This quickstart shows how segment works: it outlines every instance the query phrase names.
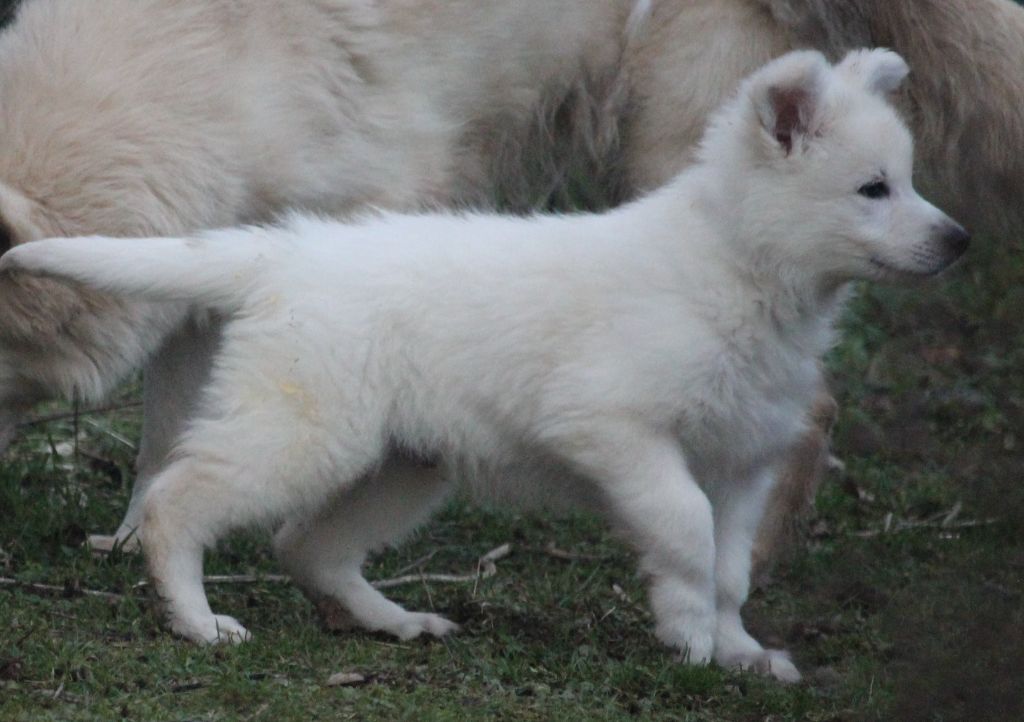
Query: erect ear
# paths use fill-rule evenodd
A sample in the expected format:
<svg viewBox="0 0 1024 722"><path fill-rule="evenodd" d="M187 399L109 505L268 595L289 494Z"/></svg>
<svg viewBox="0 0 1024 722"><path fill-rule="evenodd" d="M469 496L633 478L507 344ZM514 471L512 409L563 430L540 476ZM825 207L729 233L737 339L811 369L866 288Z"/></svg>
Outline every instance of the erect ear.
<svg viewBox="0 0 1024 722"><path fill-rule="evenodd" d="M895 52L884 49L860 49L849 52L836 67L836 71L849 78L861 82L868 91L881 95L887 95L897 91L909 72L909 67L903 58Z"/></svg>
<svg viewBox="0 0 1024 722"><path fill-rule="evenodd" d="M820 119L827 78L830 67L823 55L816 51L798 51L789 53L771 62L753 76L750 91L750 95L761 126L788 155L798 148L803 140L814 134Z"/></svg>

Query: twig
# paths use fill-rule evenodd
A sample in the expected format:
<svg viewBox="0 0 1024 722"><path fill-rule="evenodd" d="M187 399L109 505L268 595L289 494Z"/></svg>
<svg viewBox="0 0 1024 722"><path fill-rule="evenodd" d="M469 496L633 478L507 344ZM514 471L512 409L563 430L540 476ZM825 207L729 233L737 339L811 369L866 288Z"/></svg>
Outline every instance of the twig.
<svg viewBox="0 0 1024 722"><path fill-rule="evenodd" d="M397 570L395 575L401 575L413 569L420 568L437 554L438 550L434 548L434 550Z"/></svg>
<svg viewBox="0 0 1024 722"><path fill-rule="evenodd" d="M137 451L135 444L124 436L105 426L98 423L91 419L83 419L84 423L88 426L108 436L114 440L125 446L133 451Z"/></svg>
<svg viewBox="0 0 1024 722"><path fill-rule="evenodd" d="M61 413L37 417L19 423L15 426L20 429L44 424L55 421L74 419L78 416L109 413L143 406L141 402L125 402L125 403Z"/></svg>
<svg viewBox="0 0 1024 722"><path fill-rule="evenodd" d="M444 574L411 574L370 582L373 587L380 589L390 588L407 584L431 582L440 583L463 583L485 579L496 574L497 568L495 562L509 555L512 549L511 544L506 543L490 551L479 558L476 572L462 575ZM112 600L124 599L124 594L104 591L27 582L0 576L0 586L10 586L42 594L78 595L91 596ZM245 584L268 583L291 583L291 578L286 575L270 574L256 575L208 575L203 578L204 584ZM150 580L142 580L132 585L128 590L133 592L145 589L151 586Z"/></svg>
<svg viewBox="0 0 1024 722"><path fill-rule="evenodd" d="M460 583L473 582L493 576L497 571L495 562L511 553L511 544L506 543L490 551L479 558L476 572L462 575L444 574L410 574L371 582L372 586L378 589L390 588L407 584L423 582L450 583Z"/></svg>
<svg viewBox="0 0 1024 722"><path fill-rule="evenodd" d="M512 551L512 547L510 543L505 543L488 552L480 558L479 562L489 570L487 576L496 573L495 562L509 555Z"/></svg>
<svg viewBox="0 0 1024 722"><path fill-rule="evenodd" d="M287 583L291 582L291 578L286 575L282 575L268 574L264 575L256 574L248 575L212 575L204 576L203 581L204 585L254 584L263 582L272 583ZM133 591L148 588L152 583L148 580L143 580L134 584L129 588Z"/></svg>
<svg viewBox="0 0 1024 722"><path fill-rule="evenodd" d="M947 530L972 528L996 524L999 520L995 518L987 518L978 520L966 520L949 523L942 521L898 521L889 526L884 526L880 529L871 529L852 532L852 535L862 538L870 538L890 533L897 533L907 531L923 529L932 529Z"/></svg>
<svg viewBox="0 0 1024 722"><path fill-rule="evenodd" d="M421 575L421 581L423 589L427 597L427 603L428 607L433 613L436 609L433 601L433 597L430 590L430 586L425 579L424 580ZM474 587L474 597L475 595L475 585Z"/></svg>
<svg viewBox="0 0 1024 722"><path fill-rule="evenodd" d="M45 595L62 595L73 596L80 595L98 597L114 601L123 599L124 595L111 592L46 584L25 582L5 577L0 577L0 586L10 586Z"/></svg>
<svg viewBox="0 0 1024 722"><path fill-rule="evenodd" d="M378 589L385 589L424 581L442 583L462 583L474 581L482 575L476 573L460 575L446 574L441 574L413 574L405 575L389 579L372 581L371 586Z"/></svg>
<svg viewBox="0 0 1024 722"><path fill-rule="evenodd" d="M554 542L549 542L544 548L531 547L526 550L542 553L557 559L568 561L602 561L607 559L608 557L601 555L589 554L573 552L561 549L555 546Z"/></svg>
<svg viewBox="0 0 1024 722"><path fill-rule="evenodd" d="M942 519L942 526L947 527L952 524L959 515L962 509L962 501L957 501L949 512L944 515Z"/></svg>
<svg viewBox="0 0 1024 722"><path fill-rule="evenodd" d="M917 529L941 529L945 530L969 528L989 525L997 523L998 519L993 518L957 521L963 507L962 502L958 500L949 510L939 511L923 519L895 520L893 512L888 512L883 518L881 528L850 532L854 536L865 538L875 537L884 534L893 533Z"/></svg>
<svg viewBox="0 0 1024 722"><path fill-rule="evenodd" d="M482 556L478 562L478 572L462 575L413 573L370 582L376 588L381 589L422 582L453 583L463 583L492 576L497 570L494 562L510 553L512 545L504 544ZM210 575L204 577L204 584L251 584L263 582L276 583L287 583L292 580L288 575ZM132 586L132 590L150 587L150 581L141 581Z"/></svg>

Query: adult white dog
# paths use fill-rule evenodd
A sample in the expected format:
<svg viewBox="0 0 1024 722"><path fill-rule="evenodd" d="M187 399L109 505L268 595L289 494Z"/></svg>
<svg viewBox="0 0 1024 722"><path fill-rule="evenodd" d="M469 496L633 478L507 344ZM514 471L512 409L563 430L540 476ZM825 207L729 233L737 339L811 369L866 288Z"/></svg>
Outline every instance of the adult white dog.
<svg viewBox="0 0 1024 722"><path fill-rule="evenodd" d="M202 586L202 550L237 524L289 520L277 542L296 579L342 604L359 624L403 636L449 633L456 625L434 614L409 613L385 599L362 579L359 565L369 549L406 531L444 490L444 483L407 478L403 456L439 458L500 482L505 467L537 471L534 479L596 501L639 552L660 639L692 661L755 669L791 682L800 676L784 651L766 650L745 631L739 614L748 592L751 547L777 463L806 430L807 412L821 386L819 360L834 341L833 324L851 279L891 280L936 274L964 253L968 234L912 188L912 137L886 99L907 74L905 61L890 51L855 51L834 68L816 51L784 55L750 77L707 128L695 165L658 192L604 215L516 218L482 215L385 215L349 225L300 216L270 229L227 230L183 239L60 239L22 245L2 257L0 267L60 275L108 292L217 310L228 319L200 411L146 497L141 543L173 630L200 643L244 639L249 633L232 617L212 614Z"/></svg>
<svg viewBox="0 0 1024 722"><path fill-rule="evenodd" d="M484 203L495 190L489 180L491 159L505 155L534 121L543 97L584 87L583 77L600 85L609 129L619 110L614 102L633 2L571 4L559 9L547 0L482 5L474 0L409 2L233 0L26 0L0 41L0 248L52 235L170 235L203 228L266 221L289 207L343 214L369 206L395 208ZM116 539L128 540L139 521L139 502L193 406L218 338L217 324L196 326L181 309L112 298L52 280L21 278L0 283L0 446L12 434L17 417L34 402L55 395L95 400L146 360L145 419L135 495ZM596 142L602 131L590 123L587 142Z"/></svg>

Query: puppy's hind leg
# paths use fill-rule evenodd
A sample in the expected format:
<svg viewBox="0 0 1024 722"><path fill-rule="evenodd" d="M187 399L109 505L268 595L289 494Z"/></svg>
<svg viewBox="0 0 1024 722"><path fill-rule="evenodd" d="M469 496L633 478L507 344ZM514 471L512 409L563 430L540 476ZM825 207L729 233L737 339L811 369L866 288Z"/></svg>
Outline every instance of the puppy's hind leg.
<svg viewBox="0 0 1024 722"><path fill-rule="evenodd" d="M394 458L373 474L362 480L356 488L343 492L332 499L329 507L312 519L292 519L275 535L275 546L279 560L298 585L321 605L339 605L355 625L370 630L387 632L404 640L425 633L439 637L458 629L457 625L436 614L411 612L389 600L367 582L360 569L368 553L396 542L428 518L444 499L450 487L439 468L415 463L410 460Z"/></svg>
<svg viewBox="0 0 1024 722"><path fill-rule="evenodd" d="M350 438L351 443L334 455L310 453L323 447L306 425L279 423L287 415L262 411L251 416L233 415L228 424L221 420L202 420L195 422L179 448L178 456L154 481L143 502L141 543L156 590L165 605L170 625L176 633L198 642L243 641L249 634L231 617L216 617L210 610L202 585L202 552L229 529L258 523L269 524L303 508L320 508L334 491L350 487L372 467L380 451L373 439ZM238 430L251 430L245 444L237 444ZM252 437L252 429L266 430L262 437Z"/></svg>
<svg viewBox="0 0 1024 722"><path fill-rule="evenodd" d="M690 472L675 438L625 424L595 435L590 429L583 435L564 439L554 446L587 477L596 481L613 521L640 554L641 569L649 578L650 601L656 622L656 634L662 642L679 650L686 662L697 664L707 663L712 656L715 618L713 521L710 503Z"/></svg>
<svg viewBox="0 0 1024 722"><path fill-rule="evenodd" d="M240 642L249 638L247 630L232 617L213 614L203 588L203 553L205 548L215 542L227 525L224 517L234 511L231 507L235 501L221 487L217 473L207 464L193 458L185 458L172 463L155 478L143 505L143 520L141 544L157 594L161 599L169 626L176 634L199 643Z"/></svg>
<svg viewBox="0 0 1024 722"><path fill-rule="evenodd" d="M784 650L765 649L744 628L740 613L749 593L751 566L751 552L767 498L772 491L773 479L769 472L752 479L720 487L713 493L716 555L715 568L717 617L714 658L723 667L736 667L770 675L784 682L797 682L802 677Z"/></svg>

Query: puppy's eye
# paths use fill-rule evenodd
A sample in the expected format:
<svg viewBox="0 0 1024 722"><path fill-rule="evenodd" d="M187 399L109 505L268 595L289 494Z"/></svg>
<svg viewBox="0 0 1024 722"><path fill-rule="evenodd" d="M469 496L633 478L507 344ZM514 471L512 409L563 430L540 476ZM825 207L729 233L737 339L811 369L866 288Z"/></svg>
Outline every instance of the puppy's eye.
<svg viewBox="0 0 1024 722"><path fill-rule="evenodd" d="M866 184L860 187L857 192L861 195L871 199L879 199L888 197L890 192L889 187L884 181L876 181Z"/></svg>

